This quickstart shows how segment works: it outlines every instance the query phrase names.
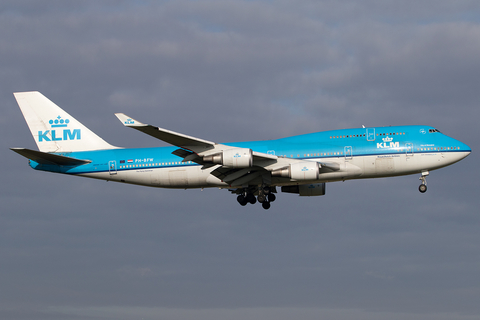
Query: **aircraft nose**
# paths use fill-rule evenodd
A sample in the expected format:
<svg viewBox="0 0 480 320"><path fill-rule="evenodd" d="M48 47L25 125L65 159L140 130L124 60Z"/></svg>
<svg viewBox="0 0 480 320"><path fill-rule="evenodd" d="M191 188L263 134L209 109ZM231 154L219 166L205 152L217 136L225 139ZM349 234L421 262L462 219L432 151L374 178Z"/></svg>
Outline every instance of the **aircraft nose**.
<svg viewBox="0 0 480 320"><path fill-rule="evenodd" d="M465 155L461 158L464 158L468 156L471 152L471 148L466 144L459 141L460 147L460 151L464 153L462 154Z"/></svg>

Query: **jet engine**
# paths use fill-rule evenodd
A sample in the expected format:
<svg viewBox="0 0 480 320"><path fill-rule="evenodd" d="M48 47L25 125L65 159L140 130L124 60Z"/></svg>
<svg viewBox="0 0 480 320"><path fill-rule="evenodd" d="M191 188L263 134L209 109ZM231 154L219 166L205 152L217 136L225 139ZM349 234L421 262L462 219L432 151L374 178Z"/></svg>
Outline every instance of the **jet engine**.
<svg viewBox="0 0 480 320"><path fill-rule="evenodd" d="M207 163L219 164L226 167L233 168L247 168L253 166L253 153L251 149L245 148L231 148L233 149L228 149L216 154L205 156L203 157L203 161Z"/></svg>
<svg viewBox="0 0 480 320"><path fill-rule="evenodd" d="M317 180L319 177L319 164L316 162L308 161L305 161L292 164L287 167L272 171L272 177L280 177L289 178L295 180Z"/></svg>

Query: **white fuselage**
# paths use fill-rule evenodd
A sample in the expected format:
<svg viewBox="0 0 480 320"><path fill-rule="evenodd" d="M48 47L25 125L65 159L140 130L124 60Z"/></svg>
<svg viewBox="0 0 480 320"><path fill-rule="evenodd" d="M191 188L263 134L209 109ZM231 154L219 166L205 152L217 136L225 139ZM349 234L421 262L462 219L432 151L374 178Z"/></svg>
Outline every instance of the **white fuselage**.
<svg viewBox="0 0 480 320"><path fill-rule="evenodd" d="M388 177L420 173L424 171L430 171L444 167L459 161L468 156L469 152L439 153L414 153L410 154L356 156L349 159L343 156L327 159L330 162L339 164L341 170L322 173L319 180L298 181L288 180L281 178L272 178L272 183L279 186L297 184L330 182L354 179L375 178ZM112 181L163 188L197 188L218 187L222 188L241 187L237 185L230 185L210 174L217 166L203 170L201 165L181 167L153 168L145 166L122 171L98 172L79 174L81 176ZM325 161L325 159L311 158L307 161Z"/></svg>

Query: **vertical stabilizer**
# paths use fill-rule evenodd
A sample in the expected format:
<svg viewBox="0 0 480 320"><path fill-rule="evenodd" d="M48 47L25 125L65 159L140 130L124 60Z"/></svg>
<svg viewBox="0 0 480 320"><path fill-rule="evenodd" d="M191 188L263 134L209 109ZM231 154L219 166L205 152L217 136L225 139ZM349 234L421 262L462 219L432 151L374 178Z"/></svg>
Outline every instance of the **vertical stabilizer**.
<svg viewBox="0 0 480 320"><path fill-rule="evenodd" d="M40 151L45 152L58 152L81 151L109 149L116 148L105 141L43 95L39 92L19 92L14 95L28 125L31 132Z"/></svg>

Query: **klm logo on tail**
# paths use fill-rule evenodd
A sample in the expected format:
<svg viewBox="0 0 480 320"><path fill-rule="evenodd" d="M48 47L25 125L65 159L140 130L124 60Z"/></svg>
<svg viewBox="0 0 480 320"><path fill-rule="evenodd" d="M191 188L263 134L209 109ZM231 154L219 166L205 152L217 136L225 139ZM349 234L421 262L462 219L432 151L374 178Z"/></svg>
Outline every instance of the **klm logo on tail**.
<svg viewBox="0 0 480 320"><path fill-rule="evenodd" d="M49 124L51 125L51 130L42 131L38 131L38 136L39 142L46 141L54 141L77 140L81 140L81 129L72 129L74 130L65 129L61 130L56 128L66 128L70 122L69 119L62 119L60 115L54 120L49 120Z"/></svg>

